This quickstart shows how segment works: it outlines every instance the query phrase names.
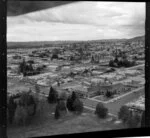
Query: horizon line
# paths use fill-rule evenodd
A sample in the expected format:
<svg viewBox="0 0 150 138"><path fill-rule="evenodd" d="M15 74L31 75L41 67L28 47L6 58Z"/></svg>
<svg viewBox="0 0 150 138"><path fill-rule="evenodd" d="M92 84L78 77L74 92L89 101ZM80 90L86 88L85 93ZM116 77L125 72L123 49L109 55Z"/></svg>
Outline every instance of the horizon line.
<svg viewBox="0 0 150 138"><path fill-rule="evenodd" d="M35 41L37 40L33 41L7 41L7 43L16 43L14 42L18 43L16 42L21 43L35 42L54 42L63 41L61 42L70 41L80 42L91 41L100 41L113 40L125 40L132 39L138 37L145 37L145 34L143 34L143 35L131 37L132 38L112 38L104 39L100 39L86 40L47 40Z"/></svg>

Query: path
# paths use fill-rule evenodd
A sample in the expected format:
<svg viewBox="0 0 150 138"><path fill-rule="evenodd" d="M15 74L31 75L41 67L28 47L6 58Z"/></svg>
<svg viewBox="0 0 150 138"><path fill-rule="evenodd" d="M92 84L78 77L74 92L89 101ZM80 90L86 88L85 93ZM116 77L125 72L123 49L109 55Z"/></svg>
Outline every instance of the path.
<svg viewBox="0 0 150 138"><path fill-rule="evenodd" d="M92 98L87 98L94 101L101 102L106 104L112 102L121 98L125 96L138 91L143 89L144 87L145 86L138 88L126 93L121 95L117 97L107 101L103 101L95 99L96 97L100 97L98 96L96 96Z"/></svg>
<svg viewBox="0 0 150 138"><path fill-rule="evenodd" d="M103 103L108 109L111 114L116 115L117 115L119 110L121 106L125 104L134 100L135 99L136 99L142 95L144 95L144 88L140 88L142 89L136 89L136 91L138 92L134 93L133 92L122 97L120 97L120 99L115 100L117 101L107 103ZM87 107L95 109L97 104L98 103L101 101L96 101L92 99L93 100L89 99L84 99L82 100L83 102L85 107Z"/></svg>

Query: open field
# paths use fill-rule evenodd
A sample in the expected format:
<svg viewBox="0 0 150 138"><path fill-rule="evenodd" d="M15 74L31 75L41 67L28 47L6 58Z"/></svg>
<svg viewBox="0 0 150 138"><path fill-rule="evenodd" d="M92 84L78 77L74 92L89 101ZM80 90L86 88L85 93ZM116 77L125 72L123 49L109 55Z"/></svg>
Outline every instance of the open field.
<svg viewBox="0 0 150 138"><path fill-rule="evenodd" d="M92 112L87 111L89 110L83 110L85 111L81 114L83 115L76 115L72 113L67 113L67 115L63 117L58 120L55 120L54 117L55 104L53 105L51 105L46 102L44 102L43 105L44 109L43 109L42 113L40 112L32 119L31 124L28 125L24 127L25 126L16 126L15 124L11 125L8 125L7 133L9 138L14 138L18 137L21 138L30 137L34 137L48 135L65 134L74 133L78 133L94 131L100 131L105 130L118 129L125 128L125 127L122 123L118 124L115 123L115 119L111 120L112 117L109 117L103 120L104 119L100 119Z"/></svg>

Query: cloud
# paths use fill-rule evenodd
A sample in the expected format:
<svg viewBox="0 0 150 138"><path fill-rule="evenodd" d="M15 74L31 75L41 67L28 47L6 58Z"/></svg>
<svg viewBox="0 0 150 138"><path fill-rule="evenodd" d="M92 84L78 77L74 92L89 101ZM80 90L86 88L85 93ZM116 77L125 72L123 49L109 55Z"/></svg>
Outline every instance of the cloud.
<svg viewBox="0 0 150 138"><path fill-rule="evenodd" d="M50 40L84 40L101 39L124 38L128 38L140 35L144 35L145 31L144 29L145 25L145 3L121 2L78 2L53 8L45 10L29 13L24 15L20 15L15 17L7 17L8 28L8 32L7 36L9 41L36 41L41 40L39 41L45 40L49 41Z"/></svg>

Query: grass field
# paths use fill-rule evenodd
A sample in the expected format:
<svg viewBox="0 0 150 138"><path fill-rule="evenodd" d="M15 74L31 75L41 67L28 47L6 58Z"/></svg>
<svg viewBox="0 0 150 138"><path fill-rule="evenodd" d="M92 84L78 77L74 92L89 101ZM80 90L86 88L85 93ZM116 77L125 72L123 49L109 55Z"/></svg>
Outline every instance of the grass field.
<svg viewBox="0 0 150 138"><path fill-rule="evenodd" d="M119 129L124 128L123 124L115 124L114 121L110 121L111 117L109 117L105 119L99 119L96 115L91 112L87 112L86 110L80 115L76 115L72 113L69 112L63 117L58 120L55 120L54 117L55 104L53 105L51 105L46 102L44 102L43 105L44 108L42 112L41 113L37 113L35 117L32 119L31 123L24 127L25 126L17 126L16 124L10 125L8 125L7 133L9 138L17 138L32 137L48 135L68 134L71 133L78 133L94 131L109 130L115 129Z"/></svg>
<svg viewBox="0 0 150 138"><path fill-rule="evenodd" d="M70 112L69 112L63 117L58 120L54 120L54 113L56 104L51 105L47 103L44 97L43 96L43 101L42 105L43 109L40 113L39 111L27 126L17 126L16 124L10 125L8 125L7 132L9 138L18 138L33 137L49 135L67 134L74 133L78 133L94 131L101 131L106 130L121 129L126 127L121 123L117 124L113 121L109 120L113 117L109 117L105 119L99 119L94 113L87 110L84 110L83 114L81 115L76 115ZM118 112L121 106L135 99L144 94L144 89L138 92L127 95L126 96L111 103L105 104L111 114L117 115ZM25 89L31 86L30 84L26 84L22 82L18 82L11 80L9 85L8 88L13 90L15 92L18 88L20 91L20 88ZM85 106L91 107L95 109L96 106L98 102L97 101L93 101L89 99L84 99L83 101Z"/></svg>

